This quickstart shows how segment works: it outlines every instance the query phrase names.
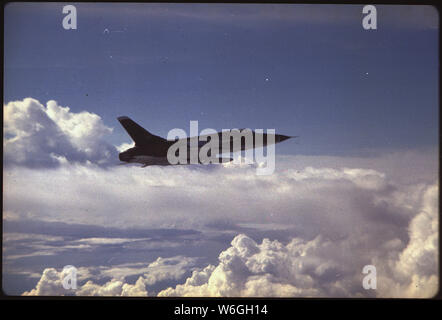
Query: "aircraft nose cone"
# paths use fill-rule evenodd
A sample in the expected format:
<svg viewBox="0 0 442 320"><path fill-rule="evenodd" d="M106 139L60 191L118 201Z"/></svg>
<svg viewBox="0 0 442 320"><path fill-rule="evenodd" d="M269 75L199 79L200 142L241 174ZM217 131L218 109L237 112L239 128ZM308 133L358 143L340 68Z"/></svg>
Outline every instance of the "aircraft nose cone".
<svg viewBox="0 0 442 320"><path fill-rule="evenodd" d="M290 136L282 135L277 135L277 141L280 142L284 141L293 137Z"/></svg>

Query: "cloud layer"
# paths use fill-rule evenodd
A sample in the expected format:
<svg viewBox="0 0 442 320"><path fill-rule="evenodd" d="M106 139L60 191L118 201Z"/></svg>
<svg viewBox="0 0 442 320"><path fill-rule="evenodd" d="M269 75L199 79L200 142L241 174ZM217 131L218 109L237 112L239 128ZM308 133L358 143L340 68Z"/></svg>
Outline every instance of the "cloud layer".
<svg viewBox="0 0 442 320"><path fill-rule="evenodd" d="M231 165L148 167L110 165L116 157L116 148L106 143L103 138L111 131L98 116L87 112L74 113L50 100L45 107L33 98L5 105L4 176L4 239L4 277L13 288L16 276L32 279L32 286L20 292L29 295L64 295L250 296L393 297L429 297L436 293L438 282L438 193L436 153L396 152L373 158L353 158L286 156L277 158L275 174L257 177L255 167L247 165ZM64 275L61 267L68 264L77 267L80 287L76 292L65 291L60 284ZM362 287L363 269L368 264L377 268L377 290L366 290Z"/></svg>
<svg viewBox="0 0 442 320"><path fill-rule="evenodd" d="M438 291L438 219L437 215L438 201L438 187L434 185L426 188L422 199L420 211L412 220L408 229L410 239L406 246L398 239L387 240L377 248L372 248L368 245L364 246L355 234L350 238L338 239L331 241L320 235L309 241L299 238L295 238L285 245L281 242L264 239L260 245L244 234L237 235L233 240L230 247L219 255L219 262L217 266L210 265L199 271L195 271L184 283L160 292L158 296L210 296L295 297L395 297L433 297ZM377 290L369 292L361 284L365 275L362 271L365 265L373 265L377 268L379 277Z"/></svg>
<svg viewBox="0 0 442 320"><path fill-rule="evenodd" d="M233 239L231 246L220 253L217 264L202 265L184 282L158 292L160 296L334 296L342 297L369 296L394 297L430 297L437 290L438 184L396 185L384 174L373 170L343 168L339 169L306 167L301 170L285 170L268 177L256 176L252 167L199 169L179 167L173 168L148 168L142 172L137 166L110 169L74 165L52 170L50 176L30 169L10 170L8 178L16 182L15 187L5 191L7 218L14 222L29 219L75 223L87 222L112 229L117 225L129 227L140 226L175 229L178 225L200 231L202 242L219 237ZM100 285L90 279L76 294L129 294L134 286L137 293L152 292L148 286L154 284L155 273L152 268L150 273L144 273L138 282L128 283L121 277L112 276L110 281ZM139 245L150 241L141 237L131 241L120 236L115 238L97 237L79 239L68 244L85 251L87 246L99 246L135 243ZM375 265L378 273L378 288L375 292L362 289L362 270L365 265ZM41 284L28 294L47 294L53 280L52 271L40 279ZM183 268L176 276L169 272L165 278L178 281L187 268ZM68 176L70 182L68 186L60 187ZM58 190L57 198L52 196Z"/></svg>

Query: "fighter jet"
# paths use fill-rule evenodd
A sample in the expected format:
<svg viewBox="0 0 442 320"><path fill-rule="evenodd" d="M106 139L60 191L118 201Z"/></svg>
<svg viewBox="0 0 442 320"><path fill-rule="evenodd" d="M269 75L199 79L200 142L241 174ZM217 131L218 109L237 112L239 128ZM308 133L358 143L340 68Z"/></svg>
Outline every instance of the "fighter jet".
<svg viewBox="0 0 442 320"><path fill-rule="evenodd" d="M294 137L283 135L275 134L271 138L271 134L263 133L256 133L249 129L253 140L252 144L247 144L244 137L238 135L230 137L226 142L223 138L223 132L219 132L212 134L173 140L168 140L152 134L146 130L127 116L122 116L117 118L127 132L135 143L135 146L123 152L119 153L119 160L125 163L141 163L144 167L154 165L159 165L163 166L172 165L168 159L168 153L169 149L178 142L187 146L186 155L187 162L178 164L190 164L190 154L196 148L197 152L214 138L218 138L219 144L217 149L216 147L217 152L212 155L209 150L210 163L225 163L234 160L231 157L227 158L218 157L221 153L225 154L226 152L231 153L252 148L261 147L268 145L269 140L278 143ZM206 163L201 161L198 158L198 163ZM238 132L243 132L242 129Z"/></svg>

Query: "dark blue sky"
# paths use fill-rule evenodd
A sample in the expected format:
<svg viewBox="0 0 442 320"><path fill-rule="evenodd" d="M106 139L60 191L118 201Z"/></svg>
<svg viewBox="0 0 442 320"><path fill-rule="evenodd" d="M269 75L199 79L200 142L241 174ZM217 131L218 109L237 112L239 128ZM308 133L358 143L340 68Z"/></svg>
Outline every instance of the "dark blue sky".
<svg viewBox="0 0 442 320"><path fill-rule="evenodd" d="M33 4L15 3L5 7L5 47L4 102L32 97L43 103L52 99L76 112L85 110L99 114L107 125L116 128L108 140L115 144L131 141L116 120L117 116L128 115L151 132L164 136L173 128L182 128L189 132L189 120L198 120L201 128L275 128L278 133L301 136L298 141L292 140L278 146L278 152L294 154L351 155L368 155L381 151L434 147L438 145L438 13L433 7L378 6L378 30L368 32L362 28L362 5L249 5L221 4L77 4L78 30L64 30L62 8L66 3Z"/></svg>

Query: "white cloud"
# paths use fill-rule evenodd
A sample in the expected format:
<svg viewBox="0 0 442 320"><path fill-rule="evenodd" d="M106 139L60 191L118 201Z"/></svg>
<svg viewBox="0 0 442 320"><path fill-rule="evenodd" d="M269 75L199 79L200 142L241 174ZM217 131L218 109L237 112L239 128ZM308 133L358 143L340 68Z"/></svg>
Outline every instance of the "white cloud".
<svg viewBox="0 0 442 320"><path fill-rule="evenodd" d="M188 268L194 264L194 259L180 256L175 258L163 258L159 257L157 260L150 264L149 264L147 272L144 274L145 280L146 285L152 285L159 281L169 279L173 279L178 280L190 269Z"/></svg>
<svg viewBox="0 0 442 320"><path fill-rule="evenodd" d="M409 234L410 240L405 249L399 255L399 259L394 262L391 266L392 271L389 277L384 277L385 282L390 285L383 287L382 294L397 297L405 296L418 298L434 296L438 289L438 251L439 232L438 205L438 193L439 191L437 186L432 186L427 188L424 194L421 208L417 215L411 220L409 227Z"/></svg>
<svg viewBox="0 0 442 320"><path fill-rule="evenodd" d="M33 167L52 167L71 162L106 164L113 163L117 152L115 148L104 140L105 136L111 133L112 129L106 126L98 115L84 111L77 113L71 112L69 108L60 106L53 100L47 102L46 107L33 98L27 98L21 101L12 101L4 106L4 158L5 164L12 164Z"/></svg>
<svg viewBox="0 0 442 320"><path fill-rule="evenodd" d="M194 272L185 282L163 290L159 295L232 296L353 296L414 297L431 296L437 288L438 199L437 156L433 153L419 154L413 151L391 153L372 158L355 158L288 156L277 158L275 174L257 177L255 167L246 165L150 167L100 166L109 159L107 151L117 152L115 148L102 142L110 131L97 115L85 112L76 114L50 100L45 107L33 99L8 103L5 107L5 161L23 167L9 166L4 169L4 220L24 223L31 221L99 226L103 228L186 228L199 231L197 240L203 243L218 237L234 239L230 247L222 252L216 265L204 263L197 266L192 254L181 253L179 258L164 258L148 263L83 268L85 285L82 294L145 294L158 292L148 287L165 280L180 281L187 273ZM82 232L77 238L65 240L64 245L51 245L51 241L39 240L32 244L32 252L12 252L7 248L4 256L11 271L13 262L22 258L62 255L71 248L85 253L110 245L129 247L140 252L159 247L163 250L176 248L176 239L147 240L143 235L128 239L123 237L87 236ZM50 268L45 270L38 285L27 294L63 294L58 287L59 272ZM374 292L362 289L362 268L368 264L376 265L378 273L378 289ZM28 240L19 236L6 238L6 244ZM139 275L138 281L132 285L125 282L126 277ZM56 167L42 171L28 167ZM101 284L104 277L110 277L111 281Z"/></svg>
<svg viewBox="0 0 442 320"><path fill-rule="evenodd" d="M294 239L285 246L281 242L264 239L260 245L242 233L233 239L231 247L221 253L219 257L219 263L216 267L209 266L200 272L194 272L191 278L187 279L185 284L176 286L176 288L169 288L159 293L159 296L261 296L265 297L274 296L330 296L339 291L338 272L343 272L342 268L338 269L337 265L328 260L329 256L337 261L342 255L332 255L340 252L332 242L325 241L318 237L310 241L304 241L300 239ZM194 281L199 278L204 281ZM342 262L338 264L342 266Z"/></svg>
<svg viewBox="0 0 442 320"><path fill-rule="evenodd" d="M43 271L43 273L41 277L35 288L27 292L24 292L23 295L28 296L35 296L33 295L42 296L51 296L64 295L70 292L63 288L62 280L67 274L63 271L59 272L54 268L48 268Z"/></svg>
<svg viewBox="0 0 442 320"><path fill-rule="evenodd" d="M180 256L165 258L159 257L151 263L132 263L108 267L104 266L94 267L84 267L78 268L77 274L78 282L85 281L82 285L78 284L77 290L64 290L62 282L65 275L65 270L59 272L54 268L46 268L43 273L35 288L29 291L23 293L23 295L54 295L101 296L148 296L147 288L161 281L168 280L178 281L194 266L195 262L194 258ZM134 284L130 284L125 281L126 277L140 275ZM109 276L112 279L103 284L96 283Z"/></svg>
<svg viewBox="0 0 442 320"><path fill-rule="evenodd" d="M437 286L437 184L397 185L385 174L372 169L350 168L339 169L306 167L300 170L290 169L279 171L271 176L256 176L253 168L243 167L200 169L191 167L151 168L143 169L136 167L104 169L94 166L71 165L45 172L27 169L8 170L5 182L14 181L5 191L5 209L14 212L27 212L26 217L43 220L82 223L86 222L109 227L115 226L186 227L203 230L205 238L212 232L204 226L220 217L235 224L250 225L284 225L293 235L289 242L264 240L260 245L246 235L236 236L230 248L220 253L218 266L210 266L194 274L182 285L164 290L160 295L217 296L383 296L431 296ZM167 263L157 269L154 262L142 278L146 286L164 279L179 279L190 269L188 264L168 269ZM106 284L104 289L93 283L87 284L88 294L121 293L124 283L121 276L129 271L123 269L113 282ZM362 289L362 267L373 263L378 269L378 289L375 293ZM100 245L111 240L93 239L81 239L79 243ZM112 243L126 241L115 238ZM59 207L64 207L61 217ZM63 184L69 178L70 184Z"/></svg>
<svg viewBox="0 0 442 320"><path fill-rule="evenodd" d="M261 244L242 233L233 239L232 246L220 254L218 264L203 266L182 284L163 290L159 296L331 296L378 296L387 297L432 296L437 286L438 188L437 184L397 185L385 174L374 170L355 168L332 169L307 167L300 170L282 170L271 176L255 176L253 168L241 167L196 170L192 167L160 168L116 168L105 170L92 166L66 166L52 171L50 176L34 170L9 171L8 177L15 182L15 187L5 190L5 205L8 210L18 212L34 210L31 217L53 221L91 222L108 226L163 226L170 224L198 228L205 232L203 237L210 236L210 230L205 225L221 216L228 221L245 225L276 225L279 233L282 224L293 234L292 239L286 242L264 239ZM146 288L164 279L178 280L195 266L191 260L181 257L177 260L158 260L145 267L136 266ZM114 279L104 285L88 282L81 294L122 294L125 276L135 273L133 267L105 268L99 272ZM379 280L377 292L362 289L363 267L369 264L377 266ZM53 280L46 274L33 293L48 292L53 286ZM124 239L92 239L78 241L87 244L123 243ZM54 199L58 184L66 180L67 176L71 181ZM88 211L78 210L79 200ZM59 217L59 206L64 206L63 217ZM138 283L136 292L142 292ZM175 202L171 202L171 193Z"/></svg>
<svg viewBox="0 0 442 320"><path fill-rule="evenodd" d="M422 201L421 210L411 221L409 226L410 240L405 248L399 239L389 240L379 247L373 248L368 243L364 245L356 235L346 239L330 241L319 235L311 241L295 238L285 245L281 242L264 239L260 245L242 233L233 239L230 247L219 255L219 262L217 266L210 265L200 271L195 271L183 284L161 291L158 296L237 296L268 297L272 296L305 297L313 296L328 297L362 297L366 296L389 297L432 297L438 290L438 266L437 262L438 244L438 233L437 201L438 187L434 185L427 188ZM373 264L378 270L378 290L371 292L362 288L363 275L363 265Z"/></svg>
<svg viewBox="0 0 442 320"><path fill-rule="evenodd" d="M149 294L146 290L144 282L142 277L139 277L137 281L133 285L125 283L121 281L114 279L108 282L103 285L96 284L91 281L86 282L79 290L74 292L78 296L146 296Z"/></svg>
<svg viewBox="0 0 442 320"><path fill-rule="evenodd" d="M240 223L283 224L309 234L320 231L323 226L328 225L323 231L329 236L353 231L347 227L352 224L358 228L361 219L366 220L368 227L373 227L383 214L391 220L406 219L415 212L416 201L391 203L390 198L407 198L408 193L420 189L414 185L407 190L394 184L382 173L373 170L357 169L306 168L281 170L270 176L256 176L254 168L243 167L233 168L214 167L210 169L195 167L113 167L109 169L101 169L92 165L67 165L48 172L21 168L8 169L4 176L4 182L7 187L4 194L5 209L13 215L43 220L93 224L106 226L145 227L197 227L220 218ZM393 230L402 227L392 225ZM63 207L63 215L59 214Z"/></svg>
<svg viewBox="0 0 442 320"><path fill-rule="evenodd" d="M141 277L133 284L124 283L119 280L113 279L102 285L97 284L92 281L88 281L83 285L77 289L63 289L63 280L66 275L63 271L59 272L53 268L46 268L44 271L35 289L23 293L24 296L53 296L66 295L89 296L147 296L148 292L146 291L143 279Z"/></svg>
<svg viewBox="0 0 442 320"><path fill-rule="evenodd" d="M165 258L159 257L154 261L150 263L137 263L133 264L131 263L109 267L98 267L99 277L109 277L123 281L125 277L141 274L145 285L150 286L155 284L160 281L167 280L180 280L195 264L195 259L190 257L178 256L172 257ZM89 268L90 270L85 274L89 274L95 268ZM96 278L97 277L96 272L93 272Z"/></svg>
<svg viewBox="0 0 442 320"><path fill-rule="evenodd" d="M119 152L122 152L126 150L135 146L135 143L133 142L131 143L122 143L121 145L117 146L116 147Z"/></svg>

